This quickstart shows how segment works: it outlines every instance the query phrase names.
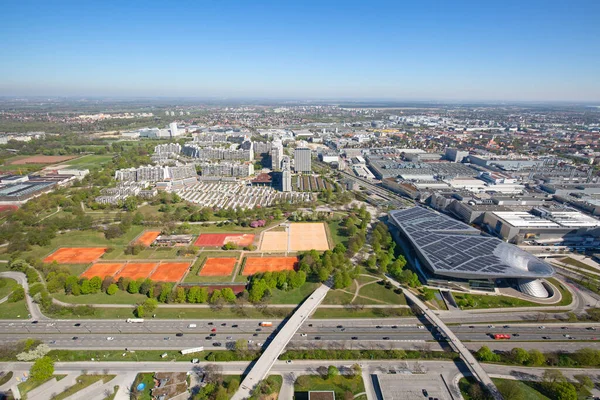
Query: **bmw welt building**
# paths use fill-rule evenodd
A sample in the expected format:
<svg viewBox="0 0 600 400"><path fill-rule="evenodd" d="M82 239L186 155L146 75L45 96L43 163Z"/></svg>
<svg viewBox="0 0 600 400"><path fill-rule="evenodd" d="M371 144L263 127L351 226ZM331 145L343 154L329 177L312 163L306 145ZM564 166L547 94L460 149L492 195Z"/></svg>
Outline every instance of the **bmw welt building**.
<svg viewBox="0 0 600 400"><path fill-rule="evenodd" d="M422 207L414 207L407 209L391 211L389 215L390 223L398 228L398 234L410 252L409 257L427 280L451 280L469 285L474 289L492 289L499 281L508 282L522 292L533 297L544 298L550 296L540 278L552 277L554 270L550 265L515 246L493 237L482 236L479 230L447 216Z"/></svg>

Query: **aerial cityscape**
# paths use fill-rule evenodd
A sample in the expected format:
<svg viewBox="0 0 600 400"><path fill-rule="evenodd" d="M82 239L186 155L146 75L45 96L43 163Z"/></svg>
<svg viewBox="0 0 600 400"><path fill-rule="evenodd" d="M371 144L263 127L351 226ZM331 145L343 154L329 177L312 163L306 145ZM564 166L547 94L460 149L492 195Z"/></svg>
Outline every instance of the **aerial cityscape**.
<svg viewBox="0 0 600 400"><path fill-rule="evenodd" d="M494 6L467 1L427 4L337 2L275 3L203 2L173 5L155 2L69 4L34 1L5 5L6 23L0 29L7 57L0 72L0 399L59 400L244 400L579 400L600 398L600 81L597 77L600 3L508 2Z"/></svg>

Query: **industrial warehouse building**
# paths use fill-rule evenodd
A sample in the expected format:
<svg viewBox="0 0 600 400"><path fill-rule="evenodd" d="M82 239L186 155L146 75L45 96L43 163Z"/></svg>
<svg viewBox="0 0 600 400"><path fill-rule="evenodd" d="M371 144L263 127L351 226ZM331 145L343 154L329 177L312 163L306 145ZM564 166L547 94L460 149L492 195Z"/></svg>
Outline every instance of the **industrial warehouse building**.
<svg viewBox="0 0 600 400"><path fill-rule="evenodd" d="M520 249L497 238L481 235L480 231L452 218L421 207L408 208L389 212L390 223L399 229L397 238L410 248L408 256L415 266L430 283L437 281L453 282L461 286L481 290L493 290L499 283L512 286L530 296L541 298L549 297L548 290L540 279L550 277L554 274L554 269L547 263Z"/></svg>

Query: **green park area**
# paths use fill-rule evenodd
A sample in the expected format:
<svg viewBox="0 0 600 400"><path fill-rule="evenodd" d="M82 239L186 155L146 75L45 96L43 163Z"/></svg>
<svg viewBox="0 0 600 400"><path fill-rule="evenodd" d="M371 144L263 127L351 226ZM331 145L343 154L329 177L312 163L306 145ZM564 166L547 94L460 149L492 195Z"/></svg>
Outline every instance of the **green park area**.
<svg viewBox="0 0 600 400"><path fill-rule="evenodd" d="M101 381L104 383L106 383L113 379L116 375L81 375L76 378L76 384L69 387L61 393L59 393L52 397L53 400L63 400L88 387L96 382Z"/></svg>
<svg viewBox="0 0 600 400"><path fill-rule="evenodd" d="M324 370L318 375L305 375L298 377L294 385L295 397L299 398L309 391L335 391L335 398L344 399L364 392L364 384L360 373L349 375L341 375L339 371L336 367L331 366L329 367L318 367Z"/></svg>

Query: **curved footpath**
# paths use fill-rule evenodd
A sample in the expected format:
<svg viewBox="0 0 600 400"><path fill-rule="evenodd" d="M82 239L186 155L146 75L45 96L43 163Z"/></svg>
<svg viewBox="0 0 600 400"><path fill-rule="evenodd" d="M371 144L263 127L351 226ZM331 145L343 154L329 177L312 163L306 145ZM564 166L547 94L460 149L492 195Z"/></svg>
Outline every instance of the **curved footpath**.
<svg viewBox="0 0 600 400"><path fill-rule="evenodd" d="M26 296L27 306L29 310L30 315L30 319L36 320L45 319L50 319L43 315L38 305L33 300L29 294L29 287L26 276L23 272L9 271L7 272L0 272L0 277L5 277L13 279L24 288Z"/></svg>

